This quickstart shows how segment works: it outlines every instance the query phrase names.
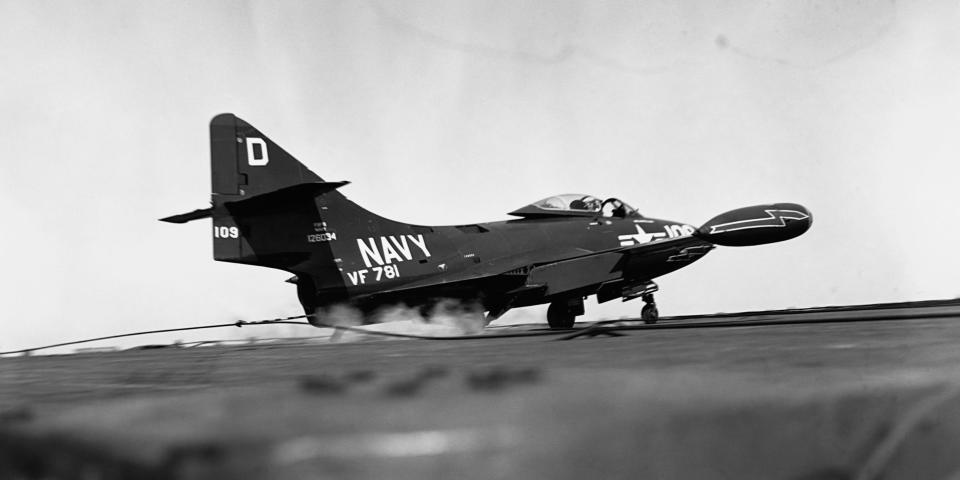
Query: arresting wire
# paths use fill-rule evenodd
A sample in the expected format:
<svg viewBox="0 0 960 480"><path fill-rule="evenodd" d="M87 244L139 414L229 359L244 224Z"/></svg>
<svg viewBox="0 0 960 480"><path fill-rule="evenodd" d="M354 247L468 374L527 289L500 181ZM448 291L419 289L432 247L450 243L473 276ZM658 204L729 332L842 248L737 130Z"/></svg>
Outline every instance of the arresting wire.
<svg viewBox="0 0 960 480"><path fill-rule="evenodd" d="M152 334L217 328L285 324L299 325L333 329L338 332L351 332L384 337L426 340L471 340L550 336L560 336L559 340L569 340L582 337L607 336L623 336L623 332L641 330L663 330L693 328L721 328L808 324L847 323L855 322L890 321L960 317L960 312L951 311L947 312L914 312L835 318L794 318L779 315L784 312L768 312L778 316L774 318L751 319L749 313L735 320L721 320L687 321L687 317L665 318L666 323L650 324L639 324L641 319L628 318L616 320L599 321L579 329L527 331L522 332L489 334L473 334L434 336L378 331L354 326L330 324L315 320L311 322L294 320L315 317L316 313L253 321L240 320L230 323L141 331L86 339L4 352L0 352L0 356L31 353L35 351L112 339ZM707 315L698 318L723 318L727 315L715 317Z"/></svg>
<svg viewBox="0 0 960 480"><path fill-rule="evenodd" d="M152 334L165 333L228 327L241 327L245 325L260 325L282 323L293 323L309 325L309 323L303 322L289 322L289 320L300 318L306 318L307 315L294 316L267 320L253 321L247 321L241 320L231 323L216 324L153 330L131 332L106 336L85 339L17 350L0 352L0 356L16 354L29 353L35 351L80 344L113 339Z"/></svg>
<svg viewBox="0 0 960 480"><path fill-rule="evenodd" d="M131 332L127 333L84 339L16 350L0 352L0 356L20 354L29 354L36 351L113 339L154 334L218 328L284 324L298 325L332 329L339 332L351 332L384 337L429 340L458 340L525 337L569 334L570 330L550 331L520 332L496 334L474 334L438 336L409 334L371 330L359 327L324 323L316 320L312 323L307 321L292 321L294 320L315 317L316 313L278 318L252 321L240 320L230 323L215 324Z"/></svg>

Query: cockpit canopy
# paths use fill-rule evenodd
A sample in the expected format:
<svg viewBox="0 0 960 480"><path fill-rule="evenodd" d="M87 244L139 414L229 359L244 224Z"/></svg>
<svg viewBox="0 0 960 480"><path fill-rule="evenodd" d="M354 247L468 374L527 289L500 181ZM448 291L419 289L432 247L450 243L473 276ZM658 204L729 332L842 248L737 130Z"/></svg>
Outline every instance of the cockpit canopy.
<svg viewBox="0 0 960 480"><path fill-rule="evenodd" d="M563 194L549 197L530 204L541 209L554 210L570 210L598 212L602 204L601 200L591 195L573 194Z"/></svg>
<svg viewBox="0 0 960 480"><path fill-rule="evenodd" d="M637 211L625 203L615 198L611 198L602 201L595 196L582 194L562 194L548 197L516 210L508 214L526 218L561 216L614 217L641 216Z"/></svg>

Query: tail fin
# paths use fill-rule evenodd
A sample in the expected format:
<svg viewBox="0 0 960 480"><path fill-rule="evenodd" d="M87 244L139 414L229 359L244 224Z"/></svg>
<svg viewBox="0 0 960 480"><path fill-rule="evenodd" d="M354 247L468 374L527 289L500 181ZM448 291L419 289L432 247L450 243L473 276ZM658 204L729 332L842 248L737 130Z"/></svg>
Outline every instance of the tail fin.
<svg viewBox="0 0 960 480"><path fill-rule="evenodd" d="M212 118L210 125L212 187L211 192L212 215L214 227L214 256L216 260L265 266L289 270L316 259L317 251L299 240L305 230L312 231L313 225L322 222L315 198L319 195L331 193L340 197L334 190L347 182L327 183L252 125L230 113L224 113ZM330 254L322 254L325 260L329 260Z"/></svg>
<svg viewBox="0 0 960 480"><path fill-rule="evenodd" d="M161 219L168 222L179 223L211 217L213 221L213 251L215 260L276 268L296 274L299 299L310 314L315 306L347 298L345 270L358 270L368 261L363 251L380 259L377 247L396 240L399 251L389 250L394 256L412 260L419 245L424 258L430 255L423 237L433 229L388 220L370 212L349 200L336 190L348 182L326 182L248 123L231 114L220 114L210 122L212 180L211 207Z"/></svg>
<svg viewBox="0 0 960 480"><path fill-rule="evenodd" d="M216 260L265 266L287 270L294 270L306 263L333 263L329 249L322 244L304 244L304 233L321 234L323 223L316 200L318 196L331 195L348 202L336 189L348 182L326 182L247 122L229 113L214 116L210 124L211 152L211 207L160 219L167 222L182 223L209 217L213 218L213 253Z"/></svg>
<svg viewBox="0 0 960 480"><path fill-rule="evenodd" d="M323 181L320 177L314 173L250 124L230 113L224 113L213 118L210 125L211 147L212 199L214 206L239 198L246 198L299 184Z"/></svg>

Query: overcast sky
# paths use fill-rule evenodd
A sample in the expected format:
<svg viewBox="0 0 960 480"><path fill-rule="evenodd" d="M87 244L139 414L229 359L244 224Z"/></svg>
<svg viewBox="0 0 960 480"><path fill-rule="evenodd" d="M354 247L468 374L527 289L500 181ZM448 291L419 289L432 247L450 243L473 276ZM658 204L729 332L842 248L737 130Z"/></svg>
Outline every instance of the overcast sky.
<svg viewBox="0 0 960 480"><path fill-rule="evenodd" d="M801 202L814 212L814 225L806 235L786 243L750 248L719 248L691 267L659 279L661 315L955 297L960 294L958 161L960 150L960 12L956 1L820 1L720 2L464 1L172 2L1 2L0 7L0 162L1 350L134 330L300 314L301 310L284 272L212 261L209 221L170 226L156 219L209 205L209 121L217 113L232 112L251 122L325 179L353 181L342 193L387 218L422 224L449 224L506 219L505 213L550 194L571 192L620 197L647 215L700 224L718 213L741 206L778 201ZM590 304L587 318L638 315L642 302ZM169 338L209 338L266 333L245 328L241 333L206 332ZM542 307L513 312L508 319L541 319Z"/></svg>

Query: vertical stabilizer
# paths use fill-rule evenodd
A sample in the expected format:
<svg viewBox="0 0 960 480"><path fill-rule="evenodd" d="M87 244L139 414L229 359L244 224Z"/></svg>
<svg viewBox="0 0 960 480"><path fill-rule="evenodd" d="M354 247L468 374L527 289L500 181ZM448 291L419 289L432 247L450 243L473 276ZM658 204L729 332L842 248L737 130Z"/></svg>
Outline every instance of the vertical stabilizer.
<svg viewBox="0 0 960 480"><path fill-rule="evenodd" d="M327 305L347 299L347 279L354 273L353 287L361 283L355 271L378 268L383 281L397 279L398 271L392 263L404 260L422 270L430 256L426 236L433 232L432 228L405 224L380 217L352 202L336 190L349 182L326 182L253 126L232 114L226 113L215 116L210 123L211 157L211 207L164 218L167 222L180 223L212 217L213 255L216 260L280 269L294 274L299 298L308 314L320 305ZM377 281L375 272L370 283Z"/></svg>
<svg viewBox="0 0 960 480"><path fill-rule="evenodd" d="M215 206L227 201L232 201L257 195L304 183L323 181L321 178L251 125L230 113L225 113L214 117L210 124L211 146L212 202Z"/></svg>

